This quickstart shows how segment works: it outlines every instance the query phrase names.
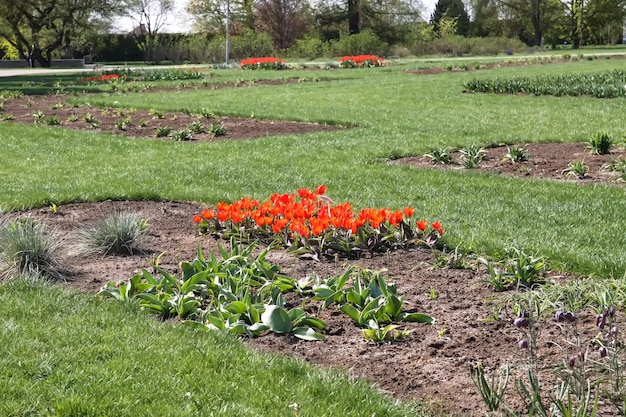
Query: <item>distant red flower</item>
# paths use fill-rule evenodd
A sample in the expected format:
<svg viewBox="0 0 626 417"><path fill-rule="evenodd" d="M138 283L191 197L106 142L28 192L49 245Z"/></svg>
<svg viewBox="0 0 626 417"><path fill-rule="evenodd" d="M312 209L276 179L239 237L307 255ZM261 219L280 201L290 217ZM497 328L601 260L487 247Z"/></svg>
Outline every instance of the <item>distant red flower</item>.
<svg viewBox="0 0 626 417"><path fill-rule="evenodd" d="M421 220L417 222L417 227L420 231L424 231L426 230L428 226L428 222L425 220Z"/></svg>
<svg viewBox="0 0 626 417"><path fill-rule="evenodd" d="M406 217L410 217L413 216L414 212L414 208L410 207L408 207L403 209L404 214Z"/></svg>
<svg viewBox="0 0 626 417"><path fill-rule="evenodd" d="M194 223L201 223L202 221L202 217L199 215L194 215L193 218Z"/></svg>
<svg viewBox="0 0 626 417"><path fill-rule="evenodd" d="M432 227L437 230L441 229L441 223L438 221L437 221L432 224Z"/></svg>

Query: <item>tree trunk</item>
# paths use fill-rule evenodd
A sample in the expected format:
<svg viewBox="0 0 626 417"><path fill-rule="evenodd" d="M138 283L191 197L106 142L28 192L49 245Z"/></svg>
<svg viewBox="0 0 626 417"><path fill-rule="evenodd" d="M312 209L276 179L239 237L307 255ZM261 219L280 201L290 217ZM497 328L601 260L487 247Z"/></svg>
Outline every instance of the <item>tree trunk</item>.
<svg viewBox="0 0 626 417"><path fill-rule="evenodd" d="M348 13L349 31L350 35L356 34L360 33L360 11L359 13L360 5L360 0L348 0Z"/></svg>

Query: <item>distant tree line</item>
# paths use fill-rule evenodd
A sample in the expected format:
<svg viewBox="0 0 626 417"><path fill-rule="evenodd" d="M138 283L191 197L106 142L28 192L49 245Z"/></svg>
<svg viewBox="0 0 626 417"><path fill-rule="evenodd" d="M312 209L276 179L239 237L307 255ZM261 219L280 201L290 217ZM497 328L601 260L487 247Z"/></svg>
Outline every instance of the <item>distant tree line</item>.
<svg viewBox="0 0 626 417"><path fill-rule="evenodd" d="M419 0L229 0L190 0L187 11L193 16L190 26L192 34L165 34L168 17L174 9L174 0L0 0L0 57L24 59L33 65L49 66L52 58L91 55L102 61L130 61L223 62L227 26L234 59L273 54L311 58L352 53L374 53L384 55L400 55L435 53L499 53L531 46L537 47L570 44L574 49L584 45L621 43L626 12L626 0L443 0L439 0L432 15L425 18ZM111 35L113 22L123 16L133 20L135 29L127 34Z"/></svg>

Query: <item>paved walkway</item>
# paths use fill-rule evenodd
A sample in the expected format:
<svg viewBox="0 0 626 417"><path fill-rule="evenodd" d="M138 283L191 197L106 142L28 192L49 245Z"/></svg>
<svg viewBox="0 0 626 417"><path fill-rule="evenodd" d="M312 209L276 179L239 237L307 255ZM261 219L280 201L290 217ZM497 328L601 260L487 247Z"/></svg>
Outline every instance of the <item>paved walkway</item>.
<svg viewBox="0 0 626 417"><path fill-rule="evenodd" d="M66 73L71 73L90 72L94 70L91 68L73 68L69 69L47 68L20 68L16 69L0 69L0 77L20 76L25 75L45 74Z"/></svg>

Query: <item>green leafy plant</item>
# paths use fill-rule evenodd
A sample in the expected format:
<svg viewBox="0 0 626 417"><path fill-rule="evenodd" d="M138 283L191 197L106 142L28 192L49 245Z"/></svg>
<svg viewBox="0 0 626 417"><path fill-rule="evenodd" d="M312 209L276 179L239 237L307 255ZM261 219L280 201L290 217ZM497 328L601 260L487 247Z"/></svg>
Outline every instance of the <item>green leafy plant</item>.
<svg viewBox="0 0 626 417"><path fill-rule="evenodd" d="M34 122L37 123L43 123L45 118L45 114L40 110L32 114L33 119L34 117Z"/></svg>
<svg viewBox="0 0 626 417"><path fill-rule="evenodd" d="M450 148L433 148L430 152L424 155L426 157L430 159L432 163L447 164L452 163L452 154Z"/></svg>
<svg viewBox="0 0 626 417"><path fill-rule="evenodd" d="M52 126L60 125L61 123L61 122L58 117L54 116L47 116L43 119L43 123L47 125Z"/></svg>
<svg viewBox="0 0 626 417"><path fill-rule="evenodd" d="M563 172L570 176L575 177L579 179L583 179L586 175L588 171L588 166L584 164L584 160L576 160L569 163L567 169Z"/></svg>
<svg viewBox="0 0 626 417"><path fill-rule="evenodd" d="M204 118L209 119L215 118L215 114L209 109L205 108L202 108L200 113Z"/></svg>
<svg viewBox="0 0 626 417"><path fill-rule="evenodd" d="M510 371L508 366L503 368L503 373L497 375L493 373L489 382L485 376L485 372L482 363L478 363L476 366L470 365L470 375L472 380L479 391L484 402L489 412L494 412L498 410L503 401L503 397L506 391L508 384Z"/></svg>
<svg viewBox="0 0 626 417"><path fill-rule="evenodd" d="M191 133L186 129L182 129L176 131L171 134L172 139L176 140L177 141L188 141L193 139L193 137Z"/></svg>
<svg viewBox="0 0 626 417"><path fill-rule="evenodd" d="M191 122L188 128L189 131L194 134L201 134L206 132L206 129L202 123L198 121L195 121Z"/></svg>
<svg viewBox="0 0 626 417"><path fill-rule="evenodd" d="M626 172L626 160L619 158L612 158L611 161L603 166L603 169L607 171L613 172L617 172L621 173Z"/></svg>
<svg viewBox="0 0 626 417"><path fill-rule="evenodd" d="M17 276L40 276L58 279L63 279L62 267L56 253L61 244L61 240L57 232L49 229L41 222L31 218L23 218L10 222L0 216L0 263L2 267L0 271L0 277L7 278Z"/></svg>
<svg viewBox="0 0 626 417"><path fill-rule="evenodd" d="M165 117L164 113L162 111L155 109L151 109L150 111L149 109L149 114L153 116L153 119L164 119Z"/></svg>
<svg viewBox="0 0 626 417"><path fill-rule="evenodd" d="M527 149L521 146L513 146L511 147L507 146L507 152L504 157L505 160L508 160L514 163L518 163L522 162L527 161L530 156Z"/></svg>
<svg viewBox="0 0 626 417"><path fill-rule="evenodd" d="M513 248L509 251L511 255L501 262L495 263L484 258L480 258L479 262L486 266L489 274L487 281L488 285L496 291L504 291L519 287L531 288L537 285L543 284L548 271L546 261L543 257L527 254L523 251L517 248Z"/></svg>
<svg viewBox="0 0 626 417"><path fill-rule="evenodd" d="M345 290L345 297L346 303L340 306L340 310L347 314L360 326L367 326L372 319L379 323L387 323L403 321L433 324L435 319L422 313L409 313L403 311L404 296L396 295L397 288L395 284L387 283L381 271L374 271L363 269L356 272L353 286Z"/></svg>
<svg viewBox="0 0 626 417"><path fill-rule="evenodd" d="M83 249L87 253L118 254L133 254L139 239L145 232L148 225L147 220L143 219L138 213L122 211L112 213L97 221L92 222L83 226L78 232L78 238Z"/></svg>
<svg viewBox="0 0 626 417"><path fill-rule="evenodd" d="M587 142L587 147L591 153L596 154L605 155L610 153L610 149L613 143L612 136L607 132L597 132L591 136Z"/></svg>
<svg viewBox="0 0 626 417"><path fill-rule="evenodd" d="M78 119L79 118L75 115L70 115L72 116L68 116L67 121L70 122L76 122Z"/></svg>
<svg viewBox="0 0 626 417"><path fill-rule="evenodd" d="M138 122L138 126L144 128L142 127L146 127L148 126L148 122L142 119L141 118Z"/></svg>
<svg viewBox="0 0 626 417"><path fill-rule="evenodd" d="M473 169L477 167L480 162L482 162L486 154L486 151L474 144L473 144L468 147L461 149L460 152L462 156L462 162L464 167L468 169Z"/></svg>
<svg viewBox="0 0 626 417"><path fill-rule="evenodd" d="M185 320L186 324L201 330L221 331L236 335L259 336L264 331L292 334L304 340L321 340L324 336L315 330L325 330L326 322L308 315L303 308L285 309L283 293L299 287L294 280L280 273L278 266L268 263L265 258L270 249L263 250L257 257L252 256L256 243L240 248L232 238L230 252L218 244L221 260L212 253L205 257L199 244L197 258L191 262L180 262L180 277L173 276L158 266L154 266L157 274L153 275L146 270L133 276L127 283L119 284L110 283L101 290L101 294L124 301L137 301L142 308L165 319L176 316Z"/></svg>
<svg viewBox="0 0 626 417"><path fill-rule="evenodd" d="M165 137L169 136L171 132L171 128L167 126L161 126L157 128L155 134L157 138Z"/></svg>
<svg viewBox="0 0 626 417"><path fill-rule="evenodd" d="M117 120L115 124L117 129L122 131L126 131L130 126L131 125L131 121L130 117L128 117L121 119Z"/></svg>
<svg viewBox="0 0 626 417"><path fill-rule="evenodd" d="M90 124L99 123L99 122L92 114L88 113L86 113L83 117L83 119L85 122Z"/></svg>
<svg viewBox="0 0 626 417"><path fill-rule="evenodd" d="M389 324L381 328L375 320L370 320L368 323L367 328L362 329L363 336L366 341L379 342L391 342L405 339L412 331L407 329L402 330L398 330L399 326L395 324Z"/></svg>
<svg viewBox="0 0 626 417"><path fill-rule="evenodd" d="M508 94L524 94L566 96L590 96L598 98L607 98L622 97L626 96L626 91L623 87L626 80L626 70L613 70L596 73L543 75L534 77L516 77L493 79L474 79L463 83L466 91L487 93Z"/></svg>
<svg viewBox="0 0 626 417"><path fill-rule="evenodd" d="M215 137L223 136L226 135L226 129L222 121L218 119L209 126L209 132Z"/></svg>

